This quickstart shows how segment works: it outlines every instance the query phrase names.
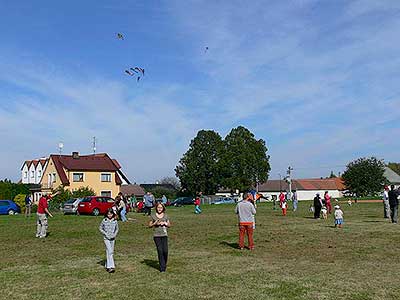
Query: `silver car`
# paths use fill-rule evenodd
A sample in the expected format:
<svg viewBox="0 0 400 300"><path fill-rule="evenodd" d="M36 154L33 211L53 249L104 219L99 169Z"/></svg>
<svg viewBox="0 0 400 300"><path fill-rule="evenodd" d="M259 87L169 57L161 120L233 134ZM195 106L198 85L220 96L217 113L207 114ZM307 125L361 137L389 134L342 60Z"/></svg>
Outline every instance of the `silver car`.
<svg viewBox="0 0 400 300"><path fill-rule="evenodd" d="M70 199L63 204L62 210L64 213L65 214L77 214L78 206L82 199L83 198L74 198Z"/></svg>

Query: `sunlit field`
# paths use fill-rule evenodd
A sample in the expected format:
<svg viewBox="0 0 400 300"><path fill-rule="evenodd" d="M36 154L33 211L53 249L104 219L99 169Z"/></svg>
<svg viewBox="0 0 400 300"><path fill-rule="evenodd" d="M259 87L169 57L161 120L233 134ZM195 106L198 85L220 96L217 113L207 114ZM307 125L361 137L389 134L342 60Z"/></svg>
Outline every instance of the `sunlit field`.
<svg viewBox="0 0 400 300"><path fill-rule="evenodd" d="M400 227L383 218L383 205L379 203L360 203L351 207L342 204L345 216L344 229L333 228L333 216L326 220L314 220L308 210L310 202L301 202L299 212L289 212L284 218L279 210L273 210L270 203L259 204L257 209L254 251L237 249L237 219L234 213L234 205L203 206L203 215L193 215L192 207L170 208L167 211L173 224L169 231L169 261L166 273L159 273L157 267L158 263L151 229L147 228L147 217L136 213L129 213L130 222L120 224L120 233L117 239L115 251L116 273L108 274L104 269L105 249L98 227L101 217L56 214L49 222L49 237L43 241L35 238L35 215L28 219L22 216L0 216L0 279L3 299L219 299L386 299L400 299L400 258Z"/></svg>

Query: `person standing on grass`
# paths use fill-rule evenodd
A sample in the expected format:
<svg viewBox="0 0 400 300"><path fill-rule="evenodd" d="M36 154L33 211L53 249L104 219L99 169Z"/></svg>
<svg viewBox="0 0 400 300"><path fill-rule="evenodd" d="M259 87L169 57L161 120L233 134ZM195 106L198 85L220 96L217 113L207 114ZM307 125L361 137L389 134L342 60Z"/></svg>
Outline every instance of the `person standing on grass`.
<svg viewBox="0 0 400 300"><path fill-rule="evenodd" d="M384 213L384 218L388 218L390 217L390 213L389 196L389 190L388 186L385 186L384 189L383 195Z"/></svg>
<svg viewBox="0 0 400 300"><path fill-rule="evenodd" d="M320 214L322 206L322 201L319 194L318 192L314 198L314 219L318 219L320 218Z"/></svg>
<svg viewBox="0 0 400 300"><path fill-rule="evenodd" d="M250 193L247 193L244 197L244 199L238 203L235 209L236 214L238 214L239 224L239 247L241 250L244 249L244 237L247 233L248 242L248 246L250 250L254 250L254 242L253 238L254 224L254 217L256 213L255 207L252 203L252 198Z"/></svg>
<svg viewBox="0 0 400 300"><path fill-rule="evenodd" d="M106 249L106 260L105 267L107 272L111 273L115 273L115 265L113 256L114 252L115 240L119 230L117 219L117 216L111 207L107 212L99 227L99 231L103 234L103 237Z"/></svg>
<svg viewBox="0 0 400 300"><path fill-rule="evenodd" d="M122 222L126 222L127 221L126 214L126 204L124 200L124 198L121 198L118 205L118 210L120 214L121 220Z"/></svg>
<svg viewBox="0 0 400 300"><path fill-rule="evenodd" d="M26 194L25 201L25 217L30 217L31 215L32 202L32 198L30 194L28 194L27 196Z"/></svg>
<svg viewBox="0 0 400 300"><path fill-rule="evenodd" d="M285 201L285 196L283 192L284 191L280 191L279 198L279 202L280 208L282 206L282 202Z"/></svg>
<svg viewBox="0 0 400 300"><path fill-rule="evenodd" d="M297 192L298 191L294 190L292 196L293 206L293 210L294 212L297 211L298 205Z"/></svg>
<svg viewBox="0 0 400 300"><path fill-rule="evenodd" d="M399 195L398 190L395 190L395 186L393 185L391 185L391 189L388 193L389 202L391 213L391 219L392 223L397 224L398 220L398 206L399 202L398 197Z"/></svg>
<svg viewBox="0 0 400 300"><path fill-rule="evenodd" d="M37 211L37 230L36 237L39 238L45 238L47 235L48 224L48 220L47 215L51 217L53 217L53 215L49 212L48 207L48 201L52 198L49 196L45 196L43 195L39 200Z"/></svg>
<svg viewBox="0 0 400 300"><path fill-rule="evenodd" d="M151 215L151 220L149 223L149 227L154 228L154 233L153 237L157 250L158 257L159 263L159 268L160 272L165 272L167 267L168 255L168 239L167 228L170 227L170 222L168 217L164 210L166 210L164 204L158 202L155 207L155 213Z"/></svg>
<svg viewBox="0 0 400 300"><path fill-rule="evenodd" d="M329 196L328 191L325 191L324 197L325 203L326 209L327 207L328 214L331 214L332 210L331 199L330 194Z"/></svg>
<svg viewBox="0 0 400 300"><path fill-rule="evenodd" d="M335 208L334 216L335 220L335 227L337 227L342 228L343 220L343 211L341 210L339 205L336 205Z"/></svg>
<svg viewBox="0 0 400 300"><path fill-rule="evenodd" d="M194 201L195 208L194 213L196 214L200 214L202 211L200 207L201 202L200 197L201 196L197 195Z"/></svg>
<svg viewBox="0 0 400 300"><path fill-rule="evenodd" d="M155 203L154 196L149 192L147 192L144 196L144 214L150 215L151 213L151 209L154 205Z"/></svg>
<svg viewBox="0 0 400 300"><path fill-rule="evenodd" d="M285 200L281 203L282 215L285 216L286 216L287 210L287 206L288 204L286 200Z"/></svg>

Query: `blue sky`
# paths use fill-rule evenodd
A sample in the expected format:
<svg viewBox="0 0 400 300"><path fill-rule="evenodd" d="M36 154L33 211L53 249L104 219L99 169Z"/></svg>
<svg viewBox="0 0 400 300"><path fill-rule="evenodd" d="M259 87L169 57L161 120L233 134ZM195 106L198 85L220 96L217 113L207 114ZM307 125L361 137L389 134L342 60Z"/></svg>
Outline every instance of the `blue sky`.
<svg viewBox="0 0 400 300"><path fill-rule="evenodd" d="M0 0L0 141L0 178L19 179L22 161L57 152L58 141L64 142L64 153L75 151L90 153L92 136L98 138L98 152L106 152L119 160L130 179L136 182L151 182L174 173L173 169L199 129L214 129L224 137L233 127L244 125L258 137L266 140L271 158L271 178L276 178L290 165L294 167L294 177L325 177L332 171L343 171L343 165L360 156L376 156L387 161L399 161L400 134L400 2L396 0L328 1L299 0L295 1L87 1L8 1ZM123 72L129 66L140 66L146 69L146 76L138 83ZM116 32L124 33L124 41L116 38Z"/></svg>

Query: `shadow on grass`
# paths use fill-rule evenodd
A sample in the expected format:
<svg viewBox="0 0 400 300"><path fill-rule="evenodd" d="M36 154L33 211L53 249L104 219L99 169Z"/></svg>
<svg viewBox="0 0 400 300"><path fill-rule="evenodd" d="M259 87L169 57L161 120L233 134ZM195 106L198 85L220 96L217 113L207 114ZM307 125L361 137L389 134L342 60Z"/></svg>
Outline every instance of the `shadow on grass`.
<svg viewBox="0 0 400 300"><path fill-rule="evenodd" d="M220 241L220 245L227 246L232 247L230 248L238 249L239 247L238 243L234 242L236 243L231 243L226 241L222 241L221 243Z"/></svg>
<svg viewBox="0 0 400 300"><path fill-rule="evenodd" d="M141 263L153 268L159 270L159 265L157 260L143 259L145 260L141 261Z"/></svg>
<svg viewBox="0 0 400 300"><path fill-rule="evenodd" d="M98 260L97 264L103 266L105 266L106 262L106 261L107 260L103 259L99 261Z"/></svg>

